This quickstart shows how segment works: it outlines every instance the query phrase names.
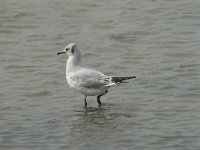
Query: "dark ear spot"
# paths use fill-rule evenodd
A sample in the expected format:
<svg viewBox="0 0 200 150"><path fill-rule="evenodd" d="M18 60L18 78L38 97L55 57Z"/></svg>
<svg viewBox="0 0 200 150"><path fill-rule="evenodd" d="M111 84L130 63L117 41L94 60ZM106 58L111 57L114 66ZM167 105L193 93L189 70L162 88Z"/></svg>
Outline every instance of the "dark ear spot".
<svg viewBox="0 0 200 150"><path fill-rule="evenodd" d="M71 53L75 53L74 52L75 47L74 49L75 46L73 46L71 52Z"/></svg>

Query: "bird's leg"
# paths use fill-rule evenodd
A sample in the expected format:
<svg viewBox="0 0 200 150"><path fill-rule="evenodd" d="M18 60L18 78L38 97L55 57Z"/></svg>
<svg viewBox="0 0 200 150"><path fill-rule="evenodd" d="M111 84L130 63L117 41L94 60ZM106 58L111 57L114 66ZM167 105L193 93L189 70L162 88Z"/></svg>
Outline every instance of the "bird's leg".
<svg viewBox="0 0 200 150"><path fill-rule="evenodd" d="M99 108L102 104L100 100L100 97L103 95L98 95L97 98L97 102L99 106Z"/></svg>
<svg viewBox="0 0 200 150"><path fill-rule="evenodd" d="M86 98L88 96L85 96L84 102L84 106L87 107L87 103Z"/></svg>
<svg viewBox="0 0 200 150"><path fill-rule="evenodd" d="M99 106L99 108L102 104L100 100L100 97L104 95L108 92L108 89L105 93L97 96L97 102Z"/></svg>

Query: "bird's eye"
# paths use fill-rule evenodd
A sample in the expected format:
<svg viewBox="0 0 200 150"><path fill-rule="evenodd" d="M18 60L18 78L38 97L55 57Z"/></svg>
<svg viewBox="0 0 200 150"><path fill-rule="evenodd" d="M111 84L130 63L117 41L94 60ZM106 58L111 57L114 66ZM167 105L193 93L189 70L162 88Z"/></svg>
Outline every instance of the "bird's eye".
<svg viewBox="0 0 200 150"><path fill-rule="evenodd" d="M68 48L66 48L66 51L68 51Z"/></svg>

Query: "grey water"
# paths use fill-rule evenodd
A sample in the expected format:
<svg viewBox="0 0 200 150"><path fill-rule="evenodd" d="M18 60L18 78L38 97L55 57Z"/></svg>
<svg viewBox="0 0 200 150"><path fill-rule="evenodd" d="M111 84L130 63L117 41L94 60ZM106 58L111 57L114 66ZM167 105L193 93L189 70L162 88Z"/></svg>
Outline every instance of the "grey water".
<svg viewBox="0 0 200 150"><path fill-rule="evenodd" d="M48 0L0 0L0 150L25 150L29 149L38 150L62 150L66 149L81 150L119 150L126 149L131 150L135 149L148 150L173 149L180 150L200 149L200 0L194 0L106 0L84 0L60 0L56 1ZM107 94L102 97L103 106L99 108L96 101L96 97L88 97L88 110L83 109L84 97L80 94L70 89L65 80L65 68L67 56L56 56L57 52L63 49L65 45L72 42L76 42L82 51L83 61L86 65L96 68L106 74L118 76L136 75L136 79L130 80L128 84L123 84L111 88Z"/></svg>

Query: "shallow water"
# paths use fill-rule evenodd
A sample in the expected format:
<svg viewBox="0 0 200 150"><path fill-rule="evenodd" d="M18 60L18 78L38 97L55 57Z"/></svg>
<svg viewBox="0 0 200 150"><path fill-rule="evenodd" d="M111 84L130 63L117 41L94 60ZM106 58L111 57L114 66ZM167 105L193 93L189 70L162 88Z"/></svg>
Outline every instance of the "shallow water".
<svg viewBox="0 0 200 150"><path fill-rule="evenodd" d="M0 7L0 58L1 62L0 83L0 149L18 149L22 150L33 149L46 149L50 150L61 149L87 150L110 149L118 150L125 149L160 150L161 148L178 150L199 149L200 145L200 105L199 101L200 79L200 1L196 0L165 0L133 1L129 0L123 1L96 1L92 0L80 1L67 1L63 0L55 1L45 0L41 1L13 0L2 0ZM57 52L65 47L69 42L76 42L82 50L84 63L110 75L137 75L136 79L131 80L128 84L120 85L109 90L108 94L102 97L103 107L98 109L95 97L88 97L89 109L83 110L83 96L70 89L65 80L65 56L56 56Z"/></svg>

